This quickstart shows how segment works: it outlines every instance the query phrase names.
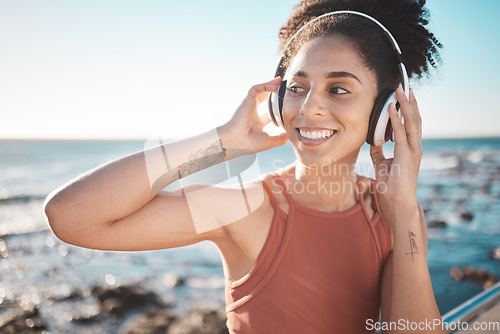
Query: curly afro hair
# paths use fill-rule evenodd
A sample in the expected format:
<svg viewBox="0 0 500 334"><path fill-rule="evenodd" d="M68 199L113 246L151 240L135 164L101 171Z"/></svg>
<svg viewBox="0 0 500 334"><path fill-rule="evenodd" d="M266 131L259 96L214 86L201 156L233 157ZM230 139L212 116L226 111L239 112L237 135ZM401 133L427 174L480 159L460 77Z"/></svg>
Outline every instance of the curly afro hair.
<svg viewBox="0 0 500 334"><path fill-rule="evenodd" d="M400 46L407 71L409 77L420 77L429 70L430 66L435 67L440 61L438 49L443 47L435 36L424 27L428 24L428 11L424 8L426 0L302 0L295 7L291 16L279 32L280 46L281 50L285 47L291 37L303 26L314 18L329 12L348 9L361 12L372 16L384 25L392 34ZM366 66L376 74L379 93L387 89L395 89L400 80L400 76L397 65L397 56L384 32L376 24L365 18L354 15L339 14L319 20L309 26L295 38L285 52L285 61L282 65L286 68L302 45L313 38L337 34L344 36L349 40L364 61Z"/></svg>

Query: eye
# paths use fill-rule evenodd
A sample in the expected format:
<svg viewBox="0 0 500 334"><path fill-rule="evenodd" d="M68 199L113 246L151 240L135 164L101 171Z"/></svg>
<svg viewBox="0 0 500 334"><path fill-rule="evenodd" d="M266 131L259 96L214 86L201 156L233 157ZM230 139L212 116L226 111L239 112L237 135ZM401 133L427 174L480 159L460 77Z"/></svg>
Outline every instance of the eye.
<svg viewBox="0 0 500 334"><path fill-rule="evenodd" d="M304 88L300 86L295 83L290 83L292 84L286 86L287 90L288 90L294 94L298 94L306 92Z"/></svg>
<svg viewBox="0 0 500 334"><path fill-rule="evenodd" d="M335 95L343 95L351 93L346 89L339 86L334 86L330 88L329 93Z"/></svg>

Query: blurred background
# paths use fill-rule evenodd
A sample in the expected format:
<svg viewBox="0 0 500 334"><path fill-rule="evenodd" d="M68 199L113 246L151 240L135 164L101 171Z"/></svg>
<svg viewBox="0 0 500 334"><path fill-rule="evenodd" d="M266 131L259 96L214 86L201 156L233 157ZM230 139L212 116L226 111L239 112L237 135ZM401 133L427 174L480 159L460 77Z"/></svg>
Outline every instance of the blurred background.
<svg viewBox="0 0 500 334"><path fill-rule="evenodd" d="M0 221L0 332L9 330L58 333L127 332L142 321L174 332L195 331L193 323L217 323L223 322L224 288L223 272L217 250L208 242L174 250L138 253L104 252L86 250L62 243L49 231L42 213L43 200L51 191L80 174L107 161L143 149L145 139L155 134L174 140L203 132L227 121L252 85L272 79L279 58L277 33L297 1L156 1L0 1ZM429 225L429 266L439 308L443 314L481 291L500 277L500 138L500 112L496 98L500 66L496 60L500 51L499 22L500 2L493 0L468 1L460 0L429 0L430 29L445 47L441 52L443 63L431 76L412 83L424 121L424 153L418 193ZM294 161L289 144L258 155L261 172L268 172ZM368 147L363 147L358 163L359 170L371 174Z"/></svg>

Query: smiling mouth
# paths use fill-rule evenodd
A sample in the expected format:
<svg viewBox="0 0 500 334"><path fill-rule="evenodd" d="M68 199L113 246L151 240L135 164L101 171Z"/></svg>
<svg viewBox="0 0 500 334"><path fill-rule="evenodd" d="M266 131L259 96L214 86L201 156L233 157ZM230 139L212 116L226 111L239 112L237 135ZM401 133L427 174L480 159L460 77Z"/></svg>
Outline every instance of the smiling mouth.
<svg viewBox="0 0 500 334"><path fill-rule="evenodd" d="M327 141L336 134L337 130L323 130L307 131L302 129L296 128L298 137L301 142L307 145L318 145L323 143Z"/></svg>

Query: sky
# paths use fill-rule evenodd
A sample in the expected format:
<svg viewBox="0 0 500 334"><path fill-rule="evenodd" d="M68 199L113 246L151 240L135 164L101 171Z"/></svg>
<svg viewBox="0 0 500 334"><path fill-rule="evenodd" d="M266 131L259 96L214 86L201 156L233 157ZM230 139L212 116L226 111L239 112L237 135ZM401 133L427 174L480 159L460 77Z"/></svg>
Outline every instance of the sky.
<svg viewBox="0 0 500 334"><path fill-rule="evenodd" d="M209 130L226 122L234 112L252 85L272 79L279 58L277 34L280 26L285 22L297 0L268 1L200 0L181 1L159 0L91 0L81 1L0 0L0 138L144 139L156 134L169 138L182 138ZM430 28L444 45L441 55L444 63L429 78L412 84L418 101L424 124L423 138L500 136L500 107L497 81L500 77L500 38L497 33L500 29L500 0L427 0L427 7L431 14Z"/></svg>

